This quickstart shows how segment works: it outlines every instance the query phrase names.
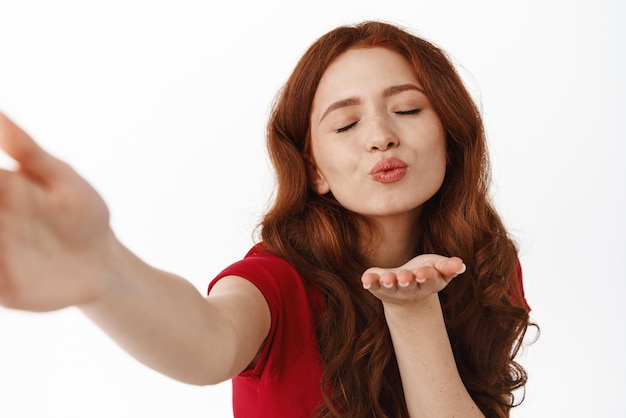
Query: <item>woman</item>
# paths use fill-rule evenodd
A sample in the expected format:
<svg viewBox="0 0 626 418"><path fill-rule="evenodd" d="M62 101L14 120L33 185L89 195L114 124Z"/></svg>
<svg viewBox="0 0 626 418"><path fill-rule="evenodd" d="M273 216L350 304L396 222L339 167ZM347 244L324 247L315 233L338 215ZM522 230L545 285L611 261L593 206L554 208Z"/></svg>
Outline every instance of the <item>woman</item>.
<svg viewBox="0 0 626 418"><path fill-rule="evenodd" d="M483 129L479 113L444 53L433 45L391 25L371 21L354 27L341 27L323 36L304 54L276 102L268 128L268 145L277 172L278 188L274 205L262 221L261 240L242 261L229 266L211 283L205 299L184 279L148 266L121 245L109 227L107 209L97 193L66 165L47 154L5 117L0 118L0 144L20 165L19 171L0 174L0 301L5 307L44 311L76 304L135 358L164 374L188 383L211 384L233 378L235 417L322 416L370 417L507 416L514 402L512 393L526 384L525 371L513 361L528 324L528 307L524 300L516 249L487 197L488 169Z"/></svg>

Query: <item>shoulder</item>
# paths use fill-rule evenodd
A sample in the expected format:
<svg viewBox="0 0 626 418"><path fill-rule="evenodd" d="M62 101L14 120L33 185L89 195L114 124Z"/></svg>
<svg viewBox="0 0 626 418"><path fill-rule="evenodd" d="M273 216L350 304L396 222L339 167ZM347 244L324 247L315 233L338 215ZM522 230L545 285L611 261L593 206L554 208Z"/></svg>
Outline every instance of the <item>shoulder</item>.
<svg viewBox="0 0 626 418"><path fill-rule="evenodd" d="M289 262L265 249L262 243L251 248L244 258L228 266L217 275L209 285L208 293L220 279L230 276L237 276L250 282L259 289L270 306L282 305L288 299L307 296L307 289L302 279L296 270Z"/></svg>
<svg viewBox="0 0 626 418"><path fill-rule="evenodd" d="M220 272L209 286L209 291L216 281L226 276L238 276L246 279L254 283L264 281L276 282L291 281L300 277L296 270L289 262L265 249L261 242L252 247L245 256L244 258L231 264Z"/></svg>

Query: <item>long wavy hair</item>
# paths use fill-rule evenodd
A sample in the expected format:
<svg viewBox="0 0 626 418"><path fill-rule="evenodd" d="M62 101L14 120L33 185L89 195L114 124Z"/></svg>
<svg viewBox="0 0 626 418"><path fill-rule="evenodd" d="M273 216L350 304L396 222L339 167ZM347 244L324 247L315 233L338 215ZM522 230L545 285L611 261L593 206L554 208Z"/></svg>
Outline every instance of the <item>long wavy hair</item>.
<svg viewBox="0 0 626 418"><path fill-rule="evenodd" d="M364 244L374 229L366 219L344 208L329 194L321 196L313 191L307 175L307 156L310 150L310 118L315 92L324 71L341 54L352 48L385 47L400 54L410 64L446 130L447 164L445 179L440 189L423 207L419 215L420 239L414 254L429 253L460 256L468 266L463 280L453 281L440 294L447 329L459 372L469 393L487 417L506 417L517 402L513 395L526 384L527 374L514 360L530 321L517 278L518 257L516 248L488 197L489 169L484 131L480 113L446 54L436 46L396 26L380 22L366 22L353 26L342 26L319 38L304 54L274 103L267 131L269 153L275 168L278 184L273 204L261 223L261 237L267 249L292 263L306 282L322 290L327 307L317 322L316 332L323 368L321 385L324 401L317 413L319 417L343 416L356 417L408 417L398 368L380 300L361 288L360 275L368 266Z"/></svg>

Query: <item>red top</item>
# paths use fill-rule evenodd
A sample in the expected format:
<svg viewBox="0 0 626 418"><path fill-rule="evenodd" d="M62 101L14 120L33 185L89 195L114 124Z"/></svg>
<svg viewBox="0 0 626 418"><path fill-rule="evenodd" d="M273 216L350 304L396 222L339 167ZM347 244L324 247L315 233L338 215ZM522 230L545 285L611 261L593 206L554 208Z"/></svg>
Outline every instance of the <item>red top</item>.
<svg viewBox="0 0 626 418"><path fill-rule="evenodd" d="M254 368L245 371L232 379L233 389L233 409L235 418L279 418L283 417L296 418L309 418L323 400L320 388L321 376L321 363L315 335L315 317L323 308L324 304L321 292L316 288L307 286L292 266L284 260L262 249L261 245L257 245L248 252L245 258L223 270L209 286L209 292L216 281L225 276L234 275L242 277L253 283L263 294L268 304L271 315L271 327L260 356Z"/></svg>
<svg viewBox="0 0 626 418"><path fill-rule="evenodd" d="M516 268L516 277L512 278L509 278L509 295L513 303L520 307L525 308L528 312L532 311L525 297L523 282L523 277L521 265L518 261Z"/></svg>
<svg viewBox="0 0 626 418"><path fill-rule="evenodd" d="M256 365L233 378L233 409L235 418L310 418L322 401L321 388L321 361L316 341L315 328L316 319L324 307L323 295L318 288L307 285L288 262L264 250L261 244L256 244L243 259L233 264L221 272L209 285L209 291L220 278L231 275L242 277L253 283L264 295L271 313L271 327ZM513 302L530 310L523 293L521 268L518 264L516 277L509 281L509 294Z"/></svg>

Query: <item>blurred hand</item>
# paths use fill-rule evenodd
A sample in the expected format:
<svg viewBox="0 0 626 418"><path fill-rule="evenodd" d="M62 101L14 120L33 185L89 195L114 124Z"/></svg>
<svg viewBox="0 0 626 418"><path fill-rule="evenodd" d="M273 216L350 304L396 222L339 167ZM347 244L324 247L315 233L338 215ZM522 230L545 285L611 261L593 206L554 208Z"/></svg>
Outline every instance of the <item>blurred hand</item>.
<svg viewBox="0 0 626 418"><path fill-rule="evenodd" d="M51 310L88 302L96 296L99 283L104 279L107 262L116 241L109 226L109 215L105 204L97 192L68 165L48 154L23 131L4 115L0 113L0 147L20 165L16 171L0 170L0 305L13 308L37 311Z"/></svg>
<svg viewBox="0 0 626 418"><path fill-rule="evenodd" d="M425 301L432 295L444 289L451 280L465 271L466 267L459 257L448 257L432 254L423 254L412 259L404 265L397 268L370 268L363 273L362 280L363 287L367 289L385 304L396 305L415 306Z"/></svg>

